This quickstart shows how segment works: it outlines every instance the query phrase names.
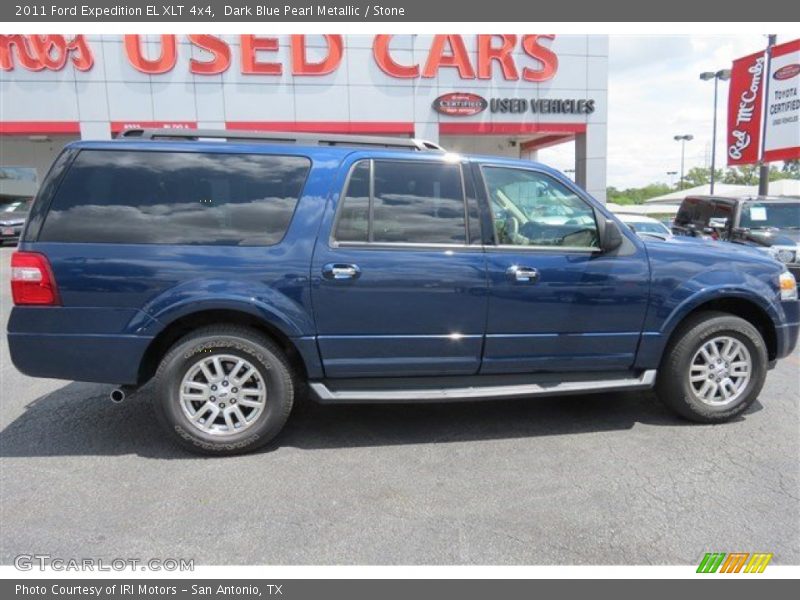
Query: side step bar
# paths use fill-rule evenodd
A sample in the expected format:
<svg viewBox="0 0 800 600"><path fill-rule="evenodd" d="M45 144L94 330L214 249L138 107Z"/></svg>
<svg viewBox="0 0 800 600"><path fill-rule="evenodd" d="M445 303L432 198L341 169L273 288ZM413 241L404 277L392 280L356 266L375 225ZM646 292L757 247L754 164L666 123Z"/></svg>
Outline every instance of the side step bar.
<svg viewBox="0 0 800 600"><path fill-rule="evenodd" d="M322 382L311 382L310 386L317 396L320 402L325 404L352 403L417 402L429 401L433 402L533 396L547 396L627 390L648 389L654 386L657 370L647 370L636 376L576 381L519 383L508 385L493 385L461 387L441 387L401 389L332 389Z"/></svg>

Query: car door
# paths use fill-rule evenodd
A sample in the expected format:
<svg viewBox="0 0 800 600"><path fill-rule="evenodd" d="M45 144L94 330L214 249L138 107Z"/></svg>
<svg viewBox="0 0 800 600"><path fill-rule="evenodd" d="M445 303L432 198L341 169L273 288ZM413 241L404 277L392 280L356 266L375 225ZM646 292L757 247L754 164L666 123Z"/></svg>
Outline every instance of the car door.
<svg viewBox="0 0 800 600"><path fill-rule="evenodd" d="M388 156L351 160L343 171L349 173L334 213L332 205L324 220L312 263L312 293L319 349L326 377L362 377L475 374L479 369L487 306L485 261L481 244L477 200L466 186L461 164L447 161L442 154L427 154L414 158L399 159Z"/></svg>
<svg viewBox="0 0 800 600"><path fill-rule="evenodd" d="M480 167L482 199L488 203L495 243L486 247L489 294L487 329L481 373L521 373L541 371L587 371L628 369L633 365L645 314L649 288L649 267L642 243L622 225L624 244L611 253L601 253L595 211L580 191L565 180L542 170L485 164Z"/></svg>
<svg viewBox="0 0 800 600"><path fill-rule="evenodd" d="M709 216L708 226L711 230L711 237L715 239L728 241L731 237L731 233L733 225L735 202L721 199L714 200L712 211Z"/></svg>

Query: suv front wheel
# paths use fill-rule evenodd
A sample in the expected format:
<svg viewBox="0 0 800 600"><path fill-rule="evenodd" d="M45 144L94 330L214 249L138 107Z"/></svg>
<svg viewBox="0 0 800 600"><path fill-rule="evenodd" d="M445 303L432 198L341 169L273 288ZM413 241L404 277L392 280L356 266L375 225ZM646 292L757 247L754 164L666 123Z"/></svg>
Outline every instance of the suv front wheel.
<svg viewBox="0 0 800 600"><path fill-rule="evenodd" d="M659 370L656 391L661 401L687 419L703 423L714 423L728 421L742 413L755 401L763 386L766 377L768 358L766 346L760 332L749 322L727 313L709 311L694 315L681 325L667 348Z"/></svg>
<svg viewBox="0 0 800 600"><path fill-rule="evenodd" d="M263 446L275 438L284 426L292 408L294 396L294 384L290 367L282 350L267 337L251 329L235 326L211 326L196 330L178 341L163 358L155 376L155 409L160 422L178 443L191 451L214 455L230 455L244 453Z"/></svg>

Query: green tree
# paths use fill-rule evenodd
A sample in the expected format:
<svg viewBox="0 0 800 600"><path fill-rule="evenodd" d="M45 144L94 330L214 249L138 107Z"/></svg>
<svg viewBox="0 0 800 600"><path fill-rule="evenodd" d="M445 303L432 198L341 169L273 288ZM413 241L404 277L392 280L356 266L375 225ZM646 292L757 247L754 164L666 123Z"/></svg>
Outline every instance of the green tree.
<svg viewBox="0 0 800 600"><path fill-rule="evenodd" d="M741 165L743 166L728 168L726 171L721 181L726 184L745 185L754 185L758 184L759 178L759 169L758 165Z"/></svg>
<svg viewBox="0 0 800 600"><path fill-rule="evenodd" d="M684 188L710 184L710 176L711 172L710 168L702 167L693 167L684 175ZM716 181L720 181L723 177L723 171L720 169L715 169L715 177Z"/></svg>
<svg viewBox="0 0 800 600"><path fill-rule="evenodd" d="M612 186L607 188L607 201L622 205L641 204L648 199L668 193L673 190L669 185L661 183L655 183L639 188L630 188L623 190L619 190Z"/></svg>
<svg viewBox="0 0 800 600"><path fill-rule="evenodd" d="M783 174L787 175L787 178L796 179L800 179L800 159L793 159L795 160L785 161L781 171Z"/></svg>
<svg viewBox="0 0 800 600"><path fill-rule="evenodd" d="M722 180L725 183L741 185L758 185L760 177L760 167L757 165L743 165L736 167L728 168ZM794 161L787 161L780 170L776 165L770 165L769 170L769 181L773 181L790 178L800 178L800 169L795 165L789 164Z"/></svg>

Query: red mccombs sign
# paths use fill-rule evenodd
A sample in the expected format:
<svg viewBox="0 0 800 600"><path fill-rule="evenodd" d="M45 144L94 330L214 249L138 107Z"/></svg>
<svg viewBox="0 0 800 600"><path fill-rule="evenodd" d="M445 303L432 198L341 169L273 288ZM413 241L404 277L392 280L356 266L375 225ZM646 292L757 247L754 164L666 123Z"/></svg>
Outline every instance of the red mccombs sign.
<svg viewBox="0 0 800 600"><path fill-rule="evenodd" d="M476 35L476 52L474 58L469 55L463 35L434 35L423 61L400 60L390 49L392 35L377 35L373 37L372 54L377 66L388 76L401 79L436 78L441 68L454 68L463 80L490 79L496 71L507 81L543 82L553 78L558 70L558 58L549 46L555 35ZM217 35L188 35L189 43L205 52L206 58L190 58L189 71L198 75L216 75L226 72L236 62L243 75L280 75L287 72L294 76L319 76L335 72L341 65L345 50L343 35L323 35L327 45L325 58L309 60L304 35L289 35L290 55L286 65L278 59L279 39L273 36L241 35L236 57L232 47ZM76 70L87 71L94 66L94 55L90 42L82 35L0 35L0 70L9 71L19 67L29 71L60 70L71 64ZM124 35L124 53L132 67L145 74L167 73L176 67L180 46L175 35L161 35L157 56L146 55L140 35Z"/></svg>
<svg viewBox="0 0 800 600"><path fill-rule="evenodd" d="M727 145L728 165L737 165L800 159L800 38L771 47L769 55L763 51L744 57L733 62L728 105L728 134Z"/></svg>
<svg viewBox="0 0 800 600"><path fill-rule="evenodd" d="M763 51L733 61L731 72L728 103L727 153L729 166L757 163L759 159L762 119L763 92L766 64L766 57Z"/></svg>

